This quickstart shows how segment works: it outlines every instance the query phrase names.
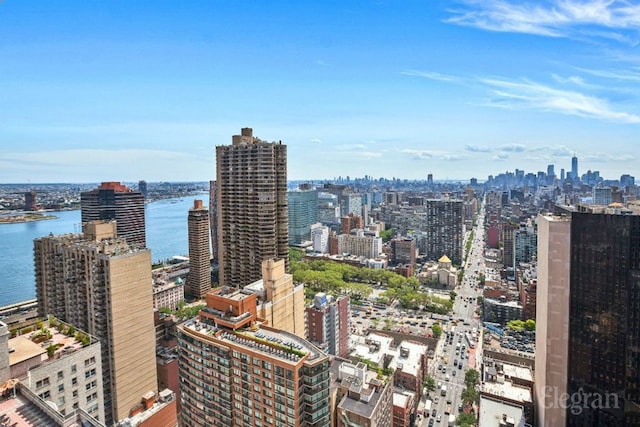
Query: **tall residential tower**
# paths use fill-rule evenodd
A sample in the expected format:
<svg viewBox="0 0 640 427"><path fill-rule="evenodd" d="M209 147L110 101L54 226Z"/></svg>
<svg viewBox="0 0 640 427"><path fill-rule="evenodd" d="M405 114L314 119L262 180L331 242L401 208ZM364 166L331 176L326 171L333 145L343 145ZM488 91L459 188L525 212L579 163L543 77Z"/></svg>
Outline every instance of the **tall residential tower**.
<svg viewBox="0 0 640 427"><path fill-rule="evenodd" d="M261 262L267 259L284 259L286 272L289 266L288 257L287 161L286 145L279 142L267 142L253 136L252 128L243 128L240 135L232 136L232 145L216 146L217 180L216 203L218 210L218 249L220 285L240 288L261 278Z"/></svg>
<svg viewBox="0 0 640 427"><path fill-rule="evenodd" d="M106 425L127 417L132 409L140 403L140 398L150 392L157 393L158 389L157 382L150 251L128 245L124 239L116 238L116 222L97 222L84 223L83 233L44 237L34 240L34 251L36 290L39 317L51 315L97 337L102 342L102 364L105 406Z"/></svg>
<svg viewBox="0 0 640 427"><path fill-rule="evenodd" d="M96 189L81 193L81 220L83 224L93 221L105 220L110 221L114 219L117 223L117 237L125 238L128 244L140 248L146 247L145 212L144 196L142 192L133 190L118 182L104 182Z"/></svg>
<svg viewBox="0 0 640 427"><path fill-rule="evenodd" d="M211 289L211 258L209 242L209 212L203 205L202 200L194 200L194 206L189 210L188 217L189 262L189 271L187 284L190 294L194 297L200 299Z"/></svg>

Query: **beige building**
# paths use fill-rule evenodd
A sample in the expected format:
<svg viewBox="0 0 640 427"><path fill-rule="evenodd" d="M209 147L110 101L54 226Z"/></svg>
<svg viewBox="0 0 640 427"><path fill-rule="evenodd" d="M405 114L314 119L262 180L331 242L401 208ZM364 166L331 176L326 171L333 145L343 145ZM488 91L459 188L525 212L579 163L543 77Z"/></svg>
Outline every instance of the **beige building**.
<svg viewBox="0 0 640 427"><path fill-rule="evenodd" d="M131 248L124 239L116 238L116 222L91 222L83 225L83 233L44 237L34 240L34 252L38 309L40 316L52 315L102 340L102 365L104 386L105 416L108 424L127 417L131 409L138 405L141 397L151 391L157 394L157 382L153 317L153 301L151 285L151 258L149 249Z"/></svg>
<svg viewBox="0 0 640 427"><path fill-rule="evenodd" d="M261 274L261 262L267 259L283 259L288 272L288 255L287 160L287 146L278 142L267 142L253 136L252 128L243 128L240 135L232 136L232 145L216 146L216 177L217 235L220 285L241 288L259 279Z"/></svg>
<svg viewBox="0 0 640 427"><path fill-rule="evenodd" d="M550 215L538 215L538 273L536 315L535 390L536 417L538 426L565 425L567 409L560 400L562 395L567 392L568 368L568 358L570 257L571 224L570 218Z"/></svg>
<svg viewBox="0 0 640 427"><path fill-rule="evenodd" d="M189 210L188 219L189 266L189 272L187 280L187 292L196 298L201 299L211 288L211 255L209 241L209 212L203 205L202 200L194 200L194 204L193 208Z"/></svg>
<svg viewBox="0 0 640 427"><path fill-rule="evenodd" d="M306 310L305 303L304 288L302 284L294 287L292 274L285 273L285 265L284 260L277 260L269 259L262 262L262 279L244 287L245 290L249 290L258 294L257 314L259 319L263 319L272 327L293 333L302 338L307 338L305 315Z"/></svg>

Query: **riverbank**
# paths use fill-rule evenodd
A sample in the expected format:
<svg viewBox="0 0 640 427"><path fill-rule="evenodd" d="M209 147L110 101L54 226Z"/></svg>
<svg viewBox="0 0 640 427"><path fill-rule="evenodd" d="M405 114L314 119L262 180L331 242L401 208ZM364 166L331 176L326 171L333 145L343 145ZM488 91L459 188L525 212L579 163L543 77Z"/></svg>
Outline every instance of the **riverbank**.
<svg viewBox="0 0 640 427"><path fill-rule="evenodd" d="M26 213L24 214L12 215L4 216L0 216L0 224L5 224L22 223L55 219L59 217L52 215L47 215L39 213Z"/></svg>

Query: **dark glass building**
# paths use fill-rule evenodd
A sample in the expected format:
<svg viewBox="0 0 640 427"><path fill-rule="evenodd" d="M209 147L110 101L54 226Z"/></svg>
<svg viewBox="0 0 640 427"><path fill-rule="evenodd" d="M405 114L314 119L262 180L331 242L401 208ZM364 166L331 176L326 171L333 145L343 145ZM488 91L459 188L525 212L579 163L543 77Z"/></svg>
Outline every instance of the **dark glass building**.
<svg viewBox="0 0 640 427"><path fill-rule="evenodd" d="M640 216L627 214L619 211L611 213L593 213L584 208L571 213L569 331L568 352L568 392L571 397L567 418L569 426L609 426L640 425Z"/></svg>
<svg viewBox="0 0 640 427"><path fill-rule="evenodd" d="M117 236L125 238L128 244L133 247L140 248L146 247L145 212L144 195L139 191L133 190L118 182L104 182L96 189L81 193L81 220L83 225L92 221L103 220L115 220L117 225Z"/></svg>

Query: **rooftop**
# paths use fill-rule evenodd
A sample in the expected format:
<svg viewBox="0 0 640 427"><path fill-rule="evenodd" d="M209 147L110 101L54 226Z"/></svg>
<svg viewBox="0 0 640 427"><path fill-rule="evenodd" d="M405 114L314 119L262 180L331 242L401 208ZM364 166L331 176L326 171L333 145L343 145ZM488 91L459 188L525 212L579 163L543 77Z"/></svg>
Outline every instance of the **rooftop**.
<svg viewBox="0 0 640 427"><path fill-rule="evenodd" d="M504 421L508 420L512 421L516 427L525 427L524 409L520 406L516 406L489 398L481 397L480 400L478 424L479 427L496 427L505 426Z"/></svg>
<svg viewBox="0 0 640 427"><path fill-rule="evenodd" d="M384 360L385 354L394 357L389 364L389 368L400 371L413 376L417 376L421 365L421 356L428 353L428 346L414 341L403 341L396 347L392 347L393 341L392 337L372 333L365 337L359 336L354 336L355 346L354 355L372 361L380 366L384 366Z"/></svg>
<svg viewBox="0 0 640 427"><path fill-rule="evenodd" d="M250 348L254 351L262 353L266 355L295 363L306 357L309 360L313 360L323 355L320 350L307 341L291 333L270 328L260 327L258 323L251 327L240 329L234 331L224 328L220 328L195 320L191 320L184 323L183 327L201 334L207 334L223 342L227 342L232 343Z"/></svg>
<svg viewBox="0 0 640 427"><path fill-rule="evenodd" d="M532 395L530 389L525 387L515 385L511 382L506 380L503 382L486 382L482 384L482 393L484 393L495 396L499 398L503 398L518 402L528 403L532 403Z"/></svg>

